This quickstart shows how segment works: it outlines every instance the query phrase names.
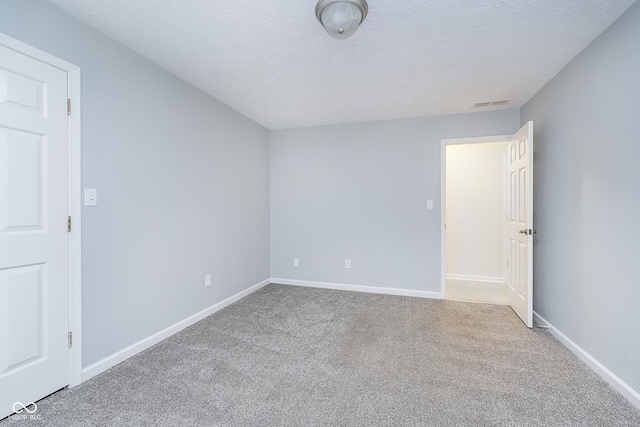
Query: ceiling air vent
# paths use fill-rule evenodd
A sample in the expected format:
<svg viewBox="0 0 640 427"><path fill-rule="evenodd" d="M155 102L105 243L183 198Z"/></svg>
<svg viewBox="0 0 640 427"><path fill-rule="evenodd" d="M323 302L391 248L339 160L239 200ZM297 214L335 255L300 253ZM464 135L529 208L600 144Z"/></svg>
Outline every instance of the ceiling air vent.
<svg viewBox="0 0 640 427"><path fill-rule="evenodd" d="M508 100L499 100L501 101L496 101L482 102L474 104L473 108L482 108L492 106L501 106L505 105L510 101Z"/></svg>

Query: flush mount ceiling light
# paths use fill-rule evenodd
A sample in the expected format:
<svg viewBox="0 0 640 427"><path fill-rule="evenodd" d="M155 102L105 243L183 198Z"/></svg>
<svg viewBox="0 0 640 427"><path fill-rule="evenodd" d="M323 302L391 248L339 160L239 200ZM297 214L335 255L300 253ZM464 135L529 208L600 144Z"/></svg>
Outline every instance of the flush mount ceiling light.
<svg viewBox="0 0 640 427"><path fill-rule="evenodd" d="M315 10L317 18L329 35L337 39L343 39L347 38L353 34L364 20L368 12L368 6L366 0L319 0Z"/></svg>

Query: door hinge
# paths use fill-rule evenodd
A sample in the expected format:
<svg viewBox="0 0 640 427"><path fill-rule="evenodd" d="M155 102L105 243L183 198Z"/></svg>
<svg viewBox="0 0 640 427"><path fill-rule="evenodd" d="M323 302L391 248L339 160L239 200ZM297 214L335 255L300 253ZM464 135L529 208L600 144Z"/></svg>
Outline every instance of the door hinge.
<svg viewBox="0 0 640 427"><path fill-rule="evenodd" d="M68 216L67 228L68 232L71 232L71 216Z"/></svg>
<svg viewBox="0 0 640 427"><path fill-rule="evenodd" d="M72 332L68 332L68 347L71 348L72 348Z"/></svg>
<svg viewBox="0 0 640 427"><path fill-rule="evenodd" d="M69 99L67 99L67 114L70 115L71 115L71 100Z"/></svg>

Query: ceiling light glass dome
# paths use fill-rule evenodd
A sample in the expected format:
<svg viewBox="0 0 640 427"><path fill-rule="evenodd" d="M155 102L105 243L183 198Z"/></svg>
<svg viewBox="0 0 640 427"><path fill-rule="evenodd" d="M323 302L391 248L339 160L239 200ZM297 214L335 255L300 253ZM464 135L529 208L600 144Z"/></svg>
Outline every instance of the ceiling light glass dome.
<svg viewBox="0 0 640 427"><path fill-rule="evenodd" d="M320 0L316 6L316 16L329 35L337 39L345 39L352 35L367 15L368 11L368 6L365 0Z"/></svg>

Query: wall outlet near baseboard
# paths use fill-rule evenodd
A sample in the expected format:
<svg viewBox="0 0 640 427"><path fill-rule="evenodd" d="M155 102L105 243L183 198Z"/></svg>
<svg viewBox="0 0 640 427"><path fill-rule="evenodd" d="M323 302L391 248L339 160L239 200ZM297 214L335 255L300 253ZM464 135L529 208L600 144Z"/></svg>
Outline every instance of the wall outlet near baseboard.
<svg viewBox="0 0 640 427"><path fill-rule="evenodd" d="M351 261L347 259L346 261L345 259L345 268L351 268Z"/></svg>
<svg viewBox="0 0 640 427"><path fill-rule="evenodd" d="M206 276L205 274L205 287L207 287L211 286L211 274L207 274Z"/></svg>
<svg viewBox="0 0 640 427"><path fill-rule="evenodd" d="M299 259L295 258L294 258L293 262L293 266L295 267L299 267Z"/></svg>

